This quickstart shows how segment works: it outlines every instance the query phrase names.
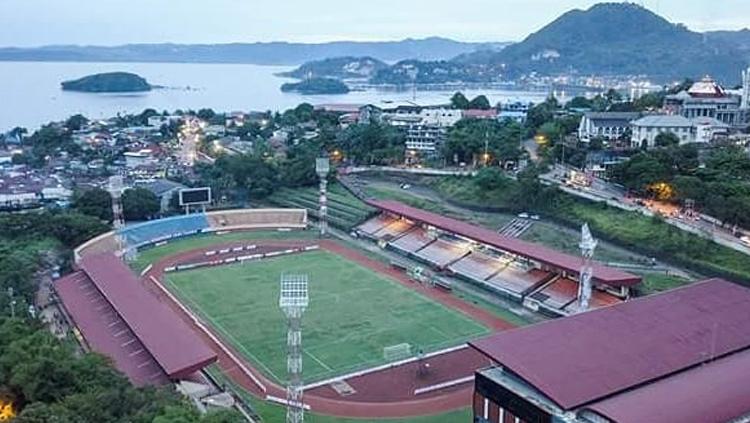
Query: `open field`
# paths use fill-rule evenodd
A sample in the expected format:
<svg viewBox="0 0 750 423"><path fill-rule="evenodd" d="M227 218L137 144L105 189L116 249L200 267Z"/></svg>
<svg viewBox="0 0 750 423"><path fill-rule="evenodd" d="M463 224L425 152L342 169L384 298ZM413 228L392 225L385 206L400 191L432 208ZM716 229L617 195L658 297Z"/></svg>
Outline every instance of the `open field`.
<svg viewBox="0 0 750 423"><path fill-rule="evenodd" d="M243 264L168 274L165 278L168 285L182 300L211 325L239 352L268 376L278 381L284 381L286 370L284 316L278 308L279 278L282 273L308 273L310 278L310 305L305 315L303 327L305 374L306 381L318 380L385 363L383 347L404 343L412 344L414 350L421 348L426 352L453 346L489 333L489 329L460 312L450 309L360 265L327 251L314 251L297 255L274 258Z"/></svg>

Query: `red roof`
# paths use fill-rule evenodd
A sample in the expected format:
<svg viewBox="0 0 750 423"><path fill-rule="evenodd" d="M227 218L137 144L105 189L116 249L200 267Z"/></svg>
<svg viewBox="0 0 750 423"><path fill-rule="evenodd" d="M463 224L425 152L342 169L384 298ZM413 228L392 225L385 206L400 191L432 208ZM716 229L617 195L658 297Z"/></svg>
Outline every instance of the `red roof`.
<svg viewBox="0 0 750 423"><path fill-rule="evenodd" d="M83 336L88 346L95 351L111 358L115 367L126 375L136 386L166 384L169 380L155 359L96 288L90 278L82 270L70 274L55 282L55 289L61 299L66 310Z"/></svg>
<svg viewBox="0 0 750 423"><path fill-rule="evenodd" d="M518 255L531 259L574 275L578 275L582 262L580 257L562 253L540 245L500 235L491 230L406 205L397 201L381 200L370 200L370 204L379 209L436 227L497 248ZM638 285L641 281L641 277L616 269L595 263L593 270L593 281L613 286L627 286Z"/></svg>
<svg viewBox="0 0 750 423"><path fill-rule="evenodd" d="M570 410L686 370L692 367L750 347L750 290L719 279L714 279L663 293L584 313L494 335L470 344L504 368L515 374L537 389L565 410ZM681 390L657 391L665 397L674 392L692 392L685 384L692 379L688 378L673 381ZM623 412L618 404L625 404L626 398L611 406ZM701 381L707 377L698 375L694 380ZM608 411L607 402L599 405Z"/></svg>
<svg viewBox="0 0 750 423"><path fill-rule="evenodd" d="M115 310L171 378L183 378L216 360L217 356L200 337L165 304L149 291L122 261L111 253L84 257L80 263L81 268Z"/></svg>
<svg viewBox="0 0 750 423"><path fill-rule="evenodd" d="M690 370L635 390L624 393L586 407L619 423L658 423L669 422L692 423L724 423L746 414L750 408L750 386L747 382L747 377L750 373L750 351L744 351Z"/></svg>

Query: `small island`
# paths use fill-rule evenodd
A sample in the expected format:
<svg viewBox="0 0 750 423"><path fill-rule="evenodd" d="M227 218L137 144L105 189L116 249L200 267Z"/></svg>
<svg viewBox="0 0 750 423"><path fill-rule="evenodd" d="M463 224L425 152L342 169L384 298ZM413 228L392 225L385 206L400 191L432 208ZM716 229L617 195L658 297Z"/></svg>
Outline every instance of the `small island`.
<svg viewBox="0 0 750 423"><path fill-rule="evenodd" d="M61 83L62 89L68 91L74 91L94 93L112 93L141 92L150 91L153 87L142 77L133 73L123 72L111 72L91 75L75 80L67 81Z"/></svg>
<svg viewBox="0 0 750 423"><path fill-rule="evenodd" d="M328 78L312 78L296 83L286 83L281 86L281 91L286 92L296 92L307 95L334 94L346 94L350 91L348 86L339 80Z"/></svg>

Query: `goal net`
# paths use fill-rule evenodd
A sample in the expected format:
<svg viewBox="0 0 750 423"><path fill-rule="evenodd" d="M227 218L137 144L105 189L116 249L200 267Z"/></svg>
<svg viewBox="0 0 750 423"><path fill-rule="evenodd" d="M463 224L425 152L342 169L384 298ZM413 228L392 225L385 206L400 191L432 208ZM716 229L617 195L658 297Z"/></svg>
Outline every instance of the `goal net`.
<svg viewBox="0 0 750 423"><path fill-rule="evenodd" d="M410 357L412 354L411 350L412 350L410 343L404 343L383 347L383 353L384 359L388 361L394 361L404 359Z"/></svg>

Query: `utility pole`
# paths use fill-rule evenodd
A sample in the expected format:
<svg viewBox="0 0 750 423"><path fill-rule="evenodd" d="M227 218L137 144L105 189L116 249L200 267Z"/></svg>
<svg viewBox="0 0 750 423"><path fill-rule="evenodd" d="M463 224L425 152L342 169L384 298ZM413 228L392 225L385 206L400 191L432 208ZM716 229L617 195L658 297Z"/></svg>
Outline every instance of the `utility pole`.
<svg viewBox="0 0 750 423"><path fill-rule="evenodd" d="M581 241L579 245L583 260L582 268L579 273L578 311L579 312L584 312L588 310L592 292L593 265L592 261L597 242L593 237L589 229L588 224L583 224L581 231Z"/></svg>
<svg viewBox="0 0 750 423"><path fill-rule="evenodd" d="M14 298L14 288L12 287L8 287L7 290L7 294L8 294L11 313L11 318L15 318L15 309L16 301Z"/></svg>

